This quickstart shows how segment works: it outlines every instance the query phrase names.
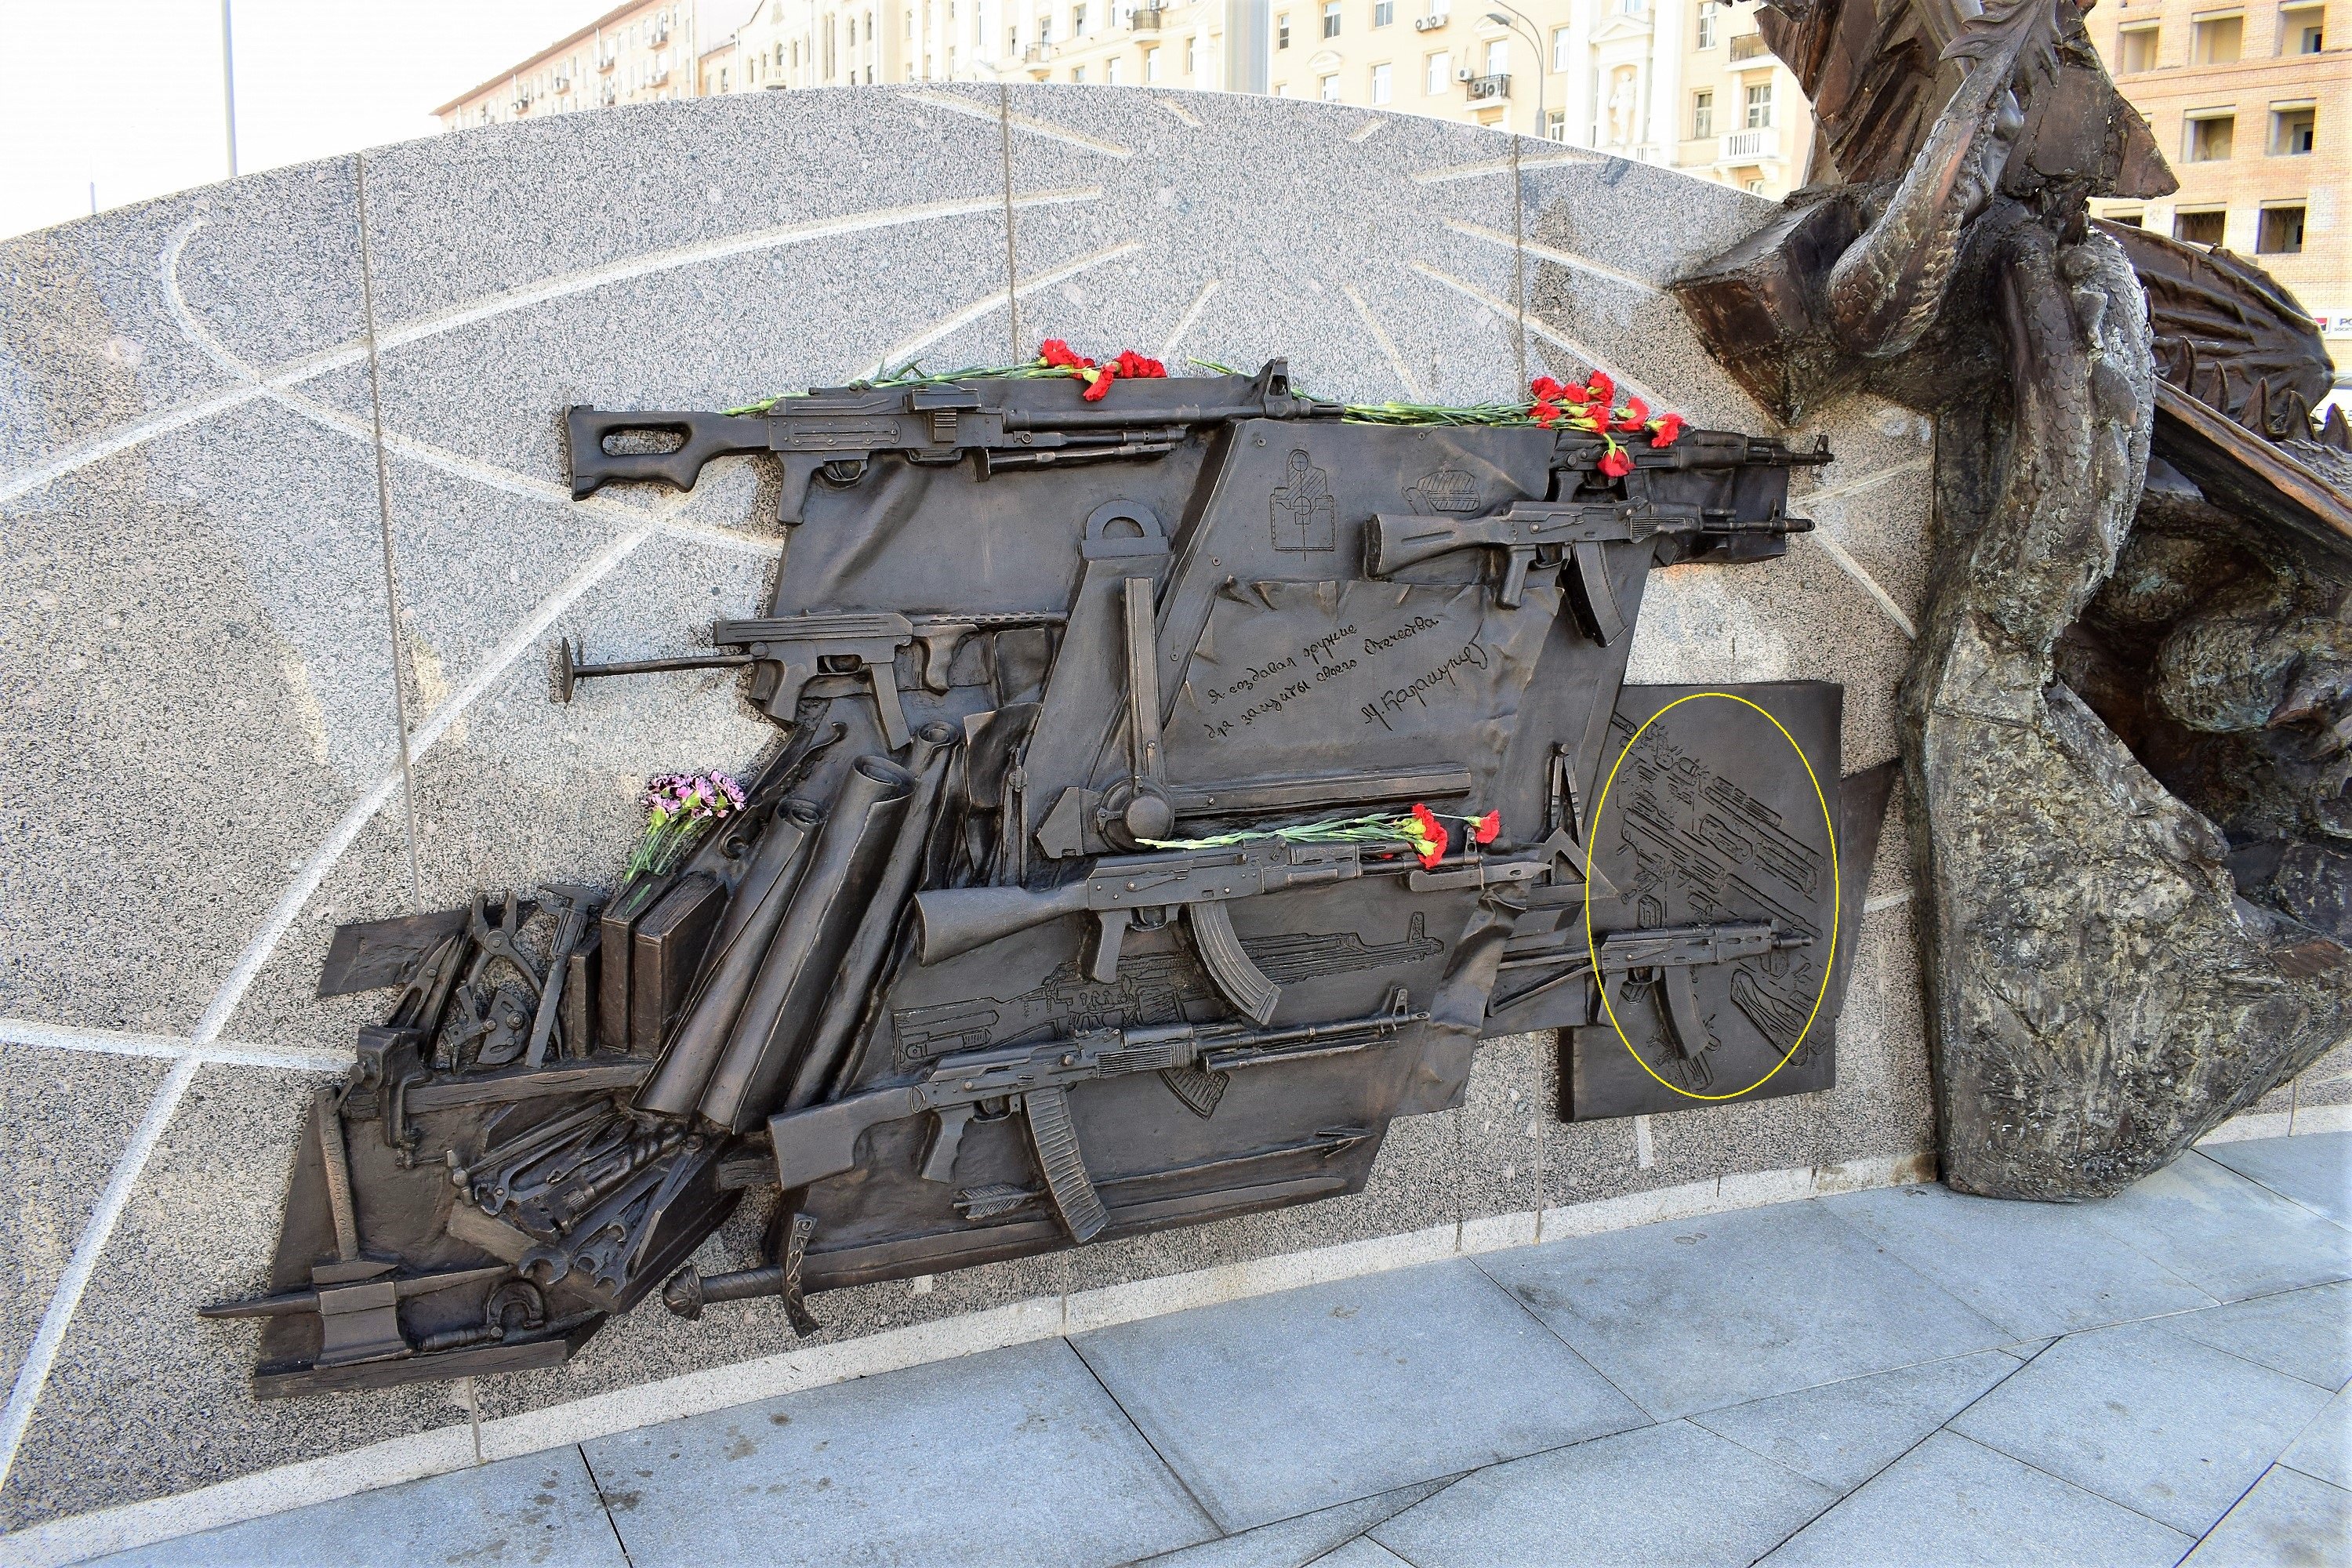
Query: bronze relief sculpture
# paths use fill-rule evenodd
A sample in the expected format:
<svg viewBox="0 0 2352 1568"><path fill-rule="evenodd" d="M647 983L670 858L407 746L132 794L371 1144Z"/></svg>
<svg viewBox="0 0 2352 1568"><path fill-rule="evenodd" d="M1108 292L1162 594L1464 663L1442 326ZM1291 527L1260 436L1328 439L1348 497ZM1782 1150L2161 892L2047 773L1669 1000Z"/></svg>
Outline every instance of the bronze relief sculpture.
<svg viewBox="0 0 2352 1568"><path fill-rule="evenodd" d="M654 1290L688 1319L713 1301L772 1296L805 1333L814 1294L1358 1191L1393 1119L1457 1104L1482 1037L1559 1027L1565 1114L1581 1119L1821 1088L1834 1080L1834 1026L1887 775L1839 781L1839 690L1814 681L1710 691L1623 686L1633 631L1654 565L1767 561L1787 550L1790 469L1830 458L1757 437L1686 429L1606 384L1538 382L1532 402L1475 411L1351 408L1301 395L1284 369L1170 378L1132 354L1097 368L1052 342L1038 365L935 378L913 374L719 414L568 412L574 491L645 479L687 488L721 454L770 454L791 539L770 603L710 627L711 650L600 663L572 645L552 649L554 697L593 704L604 680L735 667L779 739L744 776L668 774L648 789L649 830L615 889L556 886L339 931L320 989L400 988L347 1083L320 1094L297 1161L269 1295L211 1311L264 1317L258 1393L368 1386L554 1363ZM773 1208L762 1258L709 1279L687 1260L751 1194Z"/></svg>

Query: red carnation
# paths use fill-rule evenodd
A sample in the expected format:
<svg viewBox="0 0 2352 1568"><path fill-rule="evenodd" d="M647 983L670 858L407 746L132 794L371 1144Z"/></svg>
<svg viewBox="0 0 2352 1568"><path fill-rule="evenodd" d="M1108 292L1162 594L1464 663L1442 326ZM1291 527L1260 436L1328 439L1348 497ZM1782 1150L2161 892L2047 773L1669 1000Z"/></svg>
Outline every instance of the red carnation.
<svg viewBox="0 0 2352 1568"><path fill-rule="evenodd" d="M1633 471L1634 465L1630 454L1621 447L1612 445L1601 458L1598 467L1603 475L1612 478L1621 478Z"/></svg>
<svg viewBox="0 0 2352 1568"><path fill-rule="evenodd" d="M1605 411L1614 408L1615 384L1612 378L1604 372L1596 369L1591 375L1586 391L1591 401L1595 402Z"/></svg>
<svg viewBox="0 0 2352 1568"><path fill-rule="evenodd" d="M1529 416L1538 425L1549 427L1559 421L1562 415L1562 409L1556 404L1547 400L1539 400L1531 406Z"/></svg>
<svg viewBox="0 0 2352 1568"><path fill-rule="evenodd" d="M1045 364L1058 368L1084 369L1093 367L1095 362L1076 354L1064 339L1045 340L1040 346L1040 358Z"/></svg>
<svg viewBox="0 0 2352 1568"><path fill-rule="evenodd" d="M1561 386L1557 395L1562 400L1582 406L1591 402L1593 395L1583 385L1570 384Z"/></svg>
<svg viewBox="0 0 2352 1568"><path fill-rule="evenodd" d="M1678 413L1669 412L1652 422L1650 441L1653 447L1664 447L1672 445L1685 428L1685 421Z"/></svg>
<svg viewBox="0 0 2352 1568"><path fill-rule="evenodd" d="M1082 395L1083 401L1098 402L1107 395L1113 382L1119 373L1116 363L1087 371L1085 377L1089 384Z"/></svg>
<svg viewBox="0 0 2352 1568"><path fill-rule="evenodd" d="M1616 428L1625 431L1633 431L1643 429L1649 421L1650 414L1646 403L1639 396L1627 397L1625 417L1617 424Z"/></svg>
<svg viewBox="0 0 2352 1568"><path fill-rule="evenodd" d="M1446 850L1449 839L1448 830L1425 804L1415 803L1407 834L1423 868L1432 869L1441 861Z"/></svg>
<svg viewBox="0 0 2352 1568"><path fill-rule="evenodd" d="M1498 836L1500 831L1499 810L1490 810L1487 814L1471 820L1471 837L1475 843L1481 846L1491 844Z"/></svg>
<svg viewBox="0 0 2352 1568"><path fill-rule="evenodd" d="M1560 382L1546 374L1531 382L1530 389L1537 402L1557 401L1567 389Z"/></svg>
<svg viewBox="0 0 2352 1568"><path fill-rule="evenodd" d="M1120 353L1113 363L1118 375L1133 378L1163 378L1166 374L1164 364L1160 362L1144 357L1130 349Z"/></svg>

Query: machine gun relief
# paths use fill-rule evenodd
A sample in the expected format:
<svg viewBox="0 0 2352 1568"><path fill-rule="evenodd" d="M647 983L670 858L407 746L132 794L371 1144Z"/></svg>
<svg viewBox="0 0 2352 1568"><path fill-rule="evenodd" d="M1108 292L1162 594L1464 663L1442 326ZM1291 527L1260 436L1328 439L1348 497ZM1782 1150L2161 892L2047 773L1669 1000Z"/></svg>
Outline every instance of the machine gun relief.
<svg viewBox="0 0 2352 1568"><path fill-rule="evenodd" d="M1685 1061L1697 1063L1707 1049L1708 1035L1695 981L1696 969L1768 956L1775 951L1810 946L1813 939L1806 933L1782 931L1771 921L1739 921L1704 926L1630 930L1611 932L1597 942L1601 987L1616 982L1622 991L1645 986L1658 987L1670 1040ZM1561 984L1594 975L1593 956L1580 928L1508 944L1500 966L1505 973L1538 966L1558 972L1531 984L1497 993L1491 1005L1496 1013L1514 1007ZM1597 986L1593 1011L1601 1011Z"/></svg>
<svg viewBox="0 0 2352 1568"><path fill-rule="evenodd" d="M1019 1110L1055 1209L1072 1240L1083 1243L1097 1236L1109 1221L1087 1170L1068 1105L1069 1089L1079 1083L1143 1072L1159 1072L1186 1107L1205 1119L1223 1092L1223 1076L1234 1071L1353 1052L1395 1042L1429 1014L1410 1009L1406 991L1398 989L1382 1010L1360 1018L1273 1030L1187 1024L1097 1030L1045 1044L946 1056L913 1085L856 1095L811 1110L779 1113L768 1121L779 1184L788 1192L854 1168L859 1135L877 1124L929 1112L937 1118L918 1170L922 1181L950 1184L967 1127L977 1111L1002 1116Z"/></svg>
<svg viewBox="0 0 2352 1568"><path fill-rule="evenodd" d="M1404 568L1458 551L1475 548L1500 549L1507 562L1496 601L1507 607L1519 605L1531 567L1572 567L1567 581L1581 621L1595 641L1606 646L1622 636L1627 627L1610 584L1607 553L1613 547L1636 546L1654 550L1659 542L1706 542L1740 538L1779 541L1813 528L1810 520L1775 515L1747 520L1733 510L1643 498L1619 501L1576 503L1517 502L1502 513L1472 519L1412 514L1375 514L1366 531L1366 571L1374 577L1388 577Z"/></svg>
<svg viewBox="0 0 2352 1568"><path fill-rule="evenodd" d="M1392 1120L1458 1104L1497 984L1524 972L1515 932L1582 902L1601 911L1604 976L1660 975L1681 1040L1706 1049L1677 975L1777 1019L1780 931L1824 928L1809 831L1749 740L1673 720L1676 780L1709 769L1698 805L1625 789L1627 829L1588 844L1603 749L1625 714L1624 651L1644 572L1697 552L1729 562L1784 542L1790 468L1812 458L1741 434L1692 431L1618 395L1604 377L1477 409L1350 405L1303 394L1285 367L1172 378L1134 353L1094 363L1053 341L1033 363L932 376L917 371L717 412L565 412L572 494L642 480L686 488L727 454L782 467L780 517L795 530L772 590L711 626L707 650L593 664L570 641L552 649L557 700L586 679L667 669L736 669L777 735L756 761L656 780L645 834L607 890L569 883L338 931L321 994L400 987L383 1022L361 1031L357 1068L313 1109L268 1277L212 1312L261 1322L256 1391L270 1396L552 1366L656 1290L688 1318L706 1301L778 1297L796 1330L814 1328L802 1296L1360 1192ZM689 1263L753 1190L773 1205L757 1262L704 1281ZM1599 622L1600 647L1516 606L1531 571L1559 563ZM1837 756L1832 694L1795 683L1759 694L1806 712L1807 755ZM1366 727L1359 711L1440 662L1444 675L1405 723ZM1189 722L1209 689L1255 692L1245 724ZM1765 924L1663 931L1704 908ZM1498 593L1471 550L1504 552ZM1516 847L1500 840L1504 819L1539 825ZM1616 600L1584 584L1601 562ZM1830 1080L1826 1045L1803 1081Z"/></svg>

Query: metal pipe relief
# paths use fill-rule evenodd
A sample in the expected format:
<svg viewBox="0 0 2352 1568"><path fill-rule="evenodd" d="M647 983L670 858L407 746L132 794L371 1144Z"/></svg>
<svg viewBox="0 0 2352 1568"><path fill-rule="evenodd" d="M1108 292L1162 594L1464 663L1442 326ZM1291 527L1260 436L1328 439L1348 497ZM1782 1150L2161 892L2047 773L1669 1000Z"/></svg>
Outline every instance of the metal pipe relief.
<svg viewBox="0 0 2352 1568"><path fill-rule="evenodd" d="M740 1132L767 1114L797 1047L806 1036L840 957L853 938L856 920L872 890L918 778L885 755L868 754L854 762L819 833L780 930L770 946L698 1106L703 1118Z"/></svg>
<svg viewBox="0 0 2352 1568"><path fill-rule="evenodd" d="M841 963L807 1047L793 1073L779 1109L801 1110L824 1096L869 1004L871 988L898 931L905 902L920 874L940 789L961 734L955 727L935 721L916 730L906 764L918 780L880 876Z"/></svg>
<svg viewBox="0 0 2352 1568"><path fill-rule="evenodd" d="M748 997L761 961L784 919L805 850L824 816L812 802L790 798L781 804L730 904L711 949L716 957L704 965L704 977L653 1074L635 1100L637 1110L681 1117L694 1110Z"/></svg>

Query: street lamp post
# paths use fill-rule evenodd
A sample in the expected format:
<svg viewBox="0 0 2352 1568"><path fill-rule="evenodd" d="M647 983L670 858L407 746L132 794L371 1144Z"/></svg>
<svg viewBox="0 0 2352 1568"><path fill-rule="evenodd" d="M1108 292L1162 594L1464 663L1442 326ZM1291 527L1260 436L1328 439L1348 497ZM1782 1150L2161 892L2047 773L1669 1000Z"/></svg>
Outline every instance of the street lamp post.
<svg viewBox="0 0 2352 1568"><path fill-rule="evenodd" d="M1537 113L1535 127L1538 139L1547 134L1548 124L1545 113L1545 78L1547 71L1540 30L1522 13L1500 0L1496 0L1502 10L1488 12L1486 19L1504 26L1516 36L1525 36L1534 51ZM1524 24L1524 35L1518 24Z"/></svg>

